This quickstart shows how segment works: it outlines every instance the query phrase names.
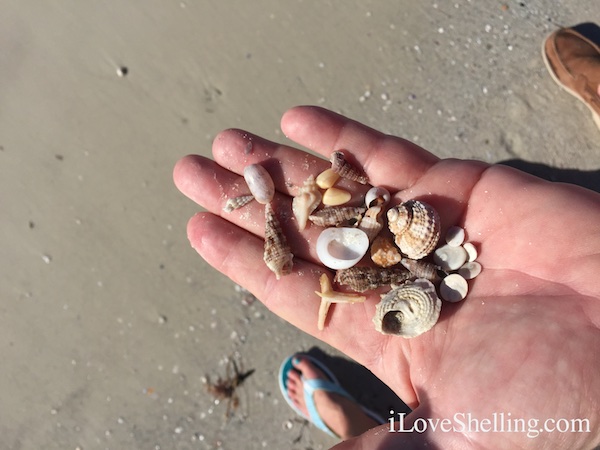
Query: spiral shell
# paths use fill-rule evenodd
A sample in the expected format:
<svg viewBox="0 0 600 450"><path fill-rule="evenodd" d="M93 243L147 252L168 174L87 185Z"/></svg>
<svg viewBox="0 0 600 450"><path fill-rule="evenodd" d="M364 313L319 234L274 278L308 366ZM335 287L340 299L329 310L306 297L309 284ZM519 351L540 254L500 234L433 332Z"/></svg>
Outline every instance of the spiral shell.
<svg viewBox="0 0 600 450"><path fill-rule="evenodd" d="M402 258L400 262L404 267L410 271L413 276L419 278L423 278L433 282L438 282L447 275L440 267L432 263L426 261L420 260L414 260L406 258Z"/></svg>
<svg viewBox="0 0 600 450"><path fill-rule="evenodd" d="M430 281L423 279L418 279L413 282L408 282L391 290L390 292L383 296L376 308L376 312L373 320L376 330L384 334L396 335L408 338L419 336L432 328L438 321L441 309L441 302L436 293L434 285Z"/></svg>
<svg viewBox="0 0 600 450"><path fill-rule="evenodd" d="M358 224L358 228L365 232L370 242L372 242L377 236L383 227L383 222L382 218L383 206L370 206Z"/></svg>
<svg viewBox="0 0 600 450"><path fill-rule="evenodd" d="M292 202L292 211L298 222L300 231L305 229L309 215L317 208L321 201L322 195L316 183L313 175L310 175L304 182L300 190L299 194L295 196Z"/></svg>
<svg viewBox="0 0 600 450"><path fill-rule="evenodd" d="M254 196L251 194L247 195L244 195L228 199L223 209L224 212L231 212L236 209L240 208L244 206L253 200L254 200Z"/></svg>
<svg viewBox="0 0 600 450"><path fill-rule="evenodd" d="M411 275L409 271L403 268L356 267L352 267L348 269L338 270L335 276L334 281L340 284L349 286L353 290L357 292L364 292L368 290L372 290L382 286L393 284L399 284L409 279Z"/></svg>
<svg viewBox="0 0 600 450"><path fill-rule="evenodd" d="M402 253L411 259L421 259L433 251L438 243L440 236L440 219L436 210L425 202L415 200L411 200L388 210L387 214L389 229L395 236L395 241Z"/></svg>
<svg viewBox="0 0 600 450"><path fill-rule="evenodd" d="M259 203L266 204L272 200L275 192L274 183L271 177L265 168L258 164L252 164L244 167L244 178L251 192Z"/></svg>
<svg viewBox="0 0 600 450"><path fill-rule="evenodd" d="M344 153L341 151L336 151L331 154L331 158L332 170L344 178L364 184L368 184L368 177L355 167L348 162L345 157Z"/></svg>
<svg viewBox="0 0 600 450"><path fill-rule="evenodd" d="M265 231L264 254L263 258L269 269L275 273L277 279L284 275L291 273L293 262L293 255L288 244L280 224L270 203L265 204Z"/></svg>
<svg viewBox="0 0 600 450"><path fill-rule="evenodd" d="M343 207L337 207L330 207L324 208L309 216L309 220L316 225L325 227L330 226L337 226L352 222L357 222L367 209L363 207L351 207L347 206Z"/></svg>

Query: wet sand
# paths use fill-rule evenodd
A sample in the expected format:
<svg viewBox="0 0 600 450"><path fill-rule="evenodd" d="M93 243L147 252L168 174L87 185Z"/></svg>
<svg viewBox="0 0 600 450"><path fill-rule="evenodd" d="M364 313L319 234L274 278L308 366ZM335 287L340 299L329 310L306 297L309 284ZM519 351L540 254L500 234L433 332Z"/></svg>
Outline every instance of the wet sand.
<svg viewBox="0 0 600 450"><path fill-rule="evenodd" d="M205 264L188 245L184 226L199 208L177 192L170 177L174 163L187 153L210 155L211 140L222 128L239 127L285 143L279 128L280 114L295 104L319 104L380 129L410 139L442 157L476 158L488 162L507 161L553 179L582 180L593 188L600 168L599 133L586 107L558 88L548 75L540 55L542 41L553 29L593 19L598 0L557 1L355 2L267 1L202 1L86 2L64 0L57 6L30 1L4 2L0 7L0 234L2 253L0 260L0 382L2 447L9 449L96 449L329 448L335 441L299 421L279 395L276 377L280 362L291 353L317 345L329 353L331 349L283 322ZM206 390L206 377L225 376L228 357L255 371L239 389L240 405L232 419L224 421L225 403L217 404Z"/></svg>

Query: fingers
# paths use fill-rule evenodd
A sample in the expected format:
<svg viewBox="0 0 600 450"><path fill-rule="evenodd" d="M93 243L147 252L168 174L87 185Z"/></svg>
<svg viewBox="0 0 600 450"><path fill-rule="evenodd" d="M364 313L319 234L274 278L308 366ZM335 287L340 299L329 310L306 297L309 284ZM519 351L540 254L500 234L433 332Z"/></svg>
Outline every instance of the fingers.
<svg viewBox="0 0 600 450"><path fill-rule="evenodd" d="M407 140L386 135L345 117L319 107L301 106L287 111L281 121L281 127L287 137L308 148L327 157L335 150L345 149L349 151L368 175L372 185L384 185L396 190L406 189L414 184L439 158Z"/></svg>

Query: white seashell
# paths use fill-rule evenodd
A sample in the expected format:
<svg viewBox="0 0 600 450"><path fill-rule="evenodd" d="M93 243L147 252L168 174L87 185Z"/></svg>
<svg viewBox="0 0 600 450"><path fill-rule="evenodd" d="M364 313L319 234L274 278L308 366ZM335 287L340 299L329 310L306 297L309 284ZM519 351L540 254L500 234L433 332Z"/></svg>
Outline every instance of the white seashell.
<svg viewBox="0 0 600 450"><path fill-rule="evenodd" d="M322 195L318 188L313 175L311 175L304 181L304 185L300 189L299 194L295 196L292 202L292 211L298 222L300 231L305 229L309 216L319 205L322 199Z"/></svg>
<svg viewBox="0 0 600 450"><path fill-rule="evenodd" d="M410 338L418 336L431 329L438 321L441 309L441 302L436 293L434 285L430 281L423 279L418 279L413 282L408 282L394 289L382 297L381 302L377 305L374 320L376 330L384 334L390 334Z"/></svg>
<svg viewBox="0 0 600 450"><path fill-rule="evenodd" d="M352 197L351 193L345 190L333 187L327 189L323 195L322 201L324 205L331 206L338 206L347 203Z"/></svg>
<svg viewBox="0 0 600 450"><path fill-rule="evenodd" d="M371 243L377 236L383 227L383 221L381 215L383 211L383 206L373 206L368 209L363 217L358 224L358 228L362 230L366 233L368 237Z"/></svg>
<svg viewBox="0 0 600 450"><path fill-rule="evenodd" d="M368 190L365 196L365 206L370 207L373 202L377 200L376 206L377 205L385 206L389 202L391 197L389 191L382 187L374 187Z"/></svg>
<svg viewBox="0 0 600 450"><path fill-rule="evenodd" d="M351 267L360 261L367 251L369 247L369 241L367 235L363 231L356 228L329 228L324 230L319 236L317 240L316 249L317 254L321 262L327 267L334 269L346 269Z"/></svg>
<svg viewBox="0 0 600 450"><path fill-rule="evenodd" d="M467 261L471 262L476 260L478 256L478 253L476 248L474 244L468 242L463 244L463 247L467 253L468 257Z"/></svg>
<svg viewBox="0 0 600 450"><path fill-rule="evenodd" d="M389 230L395 235L395 241L402 253L411 259L421 259L433 251L438 243L440 235L440 219L436 210L427 203L415 200L411 200L388 210L387 214Z"/></svg>
<svg viewBox="0 0 600 450"><path fill-rule="evenodd" d="M245 167L244 172L244 178L251 192L259 203L263 204L267 204L273 199L275 190L273 180L265 168L258 164L252 164Z"/></svg>
<svg viewBox="0 0 600 450"><path fill-rule="evenodd" d="M458 269L458 274L467 280L473 279L480 274L482 270L482 265L475 261L471 261L466 263Z"/></svg>
<svg viewBox="0 0 600 450"><path fill-rule="evenodd" d="M468 290L468 285L466 280L461 275L454 273L445 277L442 281L440 285L440 294L443 299L449 302L458 302L462 300L466 297Z"/></svg>
<svg viewBox="0 0 600 450"><path fill-rule="evenodd" d="M316 184L322 189L327 189L333 187L340 177L340 175L333 170L334 169L329 168L317 176L316 180Z"/></svg>
<svg viewBox="0 0 600 450"><path fill-rule="evenodd" d="M236 209L238 209L244 206L253 200L254 200L254 196L250 194L251 195L244 195L233 198L229 198L226 203L223 209L224 212L231 212Z"/></svg>
<svg viewBox="0 0 600 450"><path fill-rule="evenodd" d="M454 247L447 244L436 249L433 255L433 260L442 270L449 271L456 270L462 266L467 260L467 253L462 246Z"/></svg>
<svg viewBox="0 0 600 450"><path fill-rule="evenodd" d="M464 243L465 236L465 232L463 228L457 226L453 226L448 229L446 236L446 243L451 246L455 247L459 246Z"/></svg>

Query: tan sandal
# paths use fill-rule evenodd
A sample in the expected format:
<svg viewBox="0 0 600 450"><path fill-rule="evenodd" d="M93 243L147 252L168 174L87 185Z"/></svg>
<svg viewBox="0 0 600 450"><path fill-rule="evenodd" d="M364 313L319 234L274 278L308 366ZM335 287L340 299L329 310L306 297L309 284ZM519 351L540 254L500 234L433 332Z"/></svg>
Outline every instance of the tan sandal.
<svg viewBox="0 0 600 450"><path fill-rule="evenodd" d="M544 42L542 53L545 63L554 81L571 94L586 104L591 111L596 124L600 129L600 47L571 28L563 28L552 33Z"/></svg>

